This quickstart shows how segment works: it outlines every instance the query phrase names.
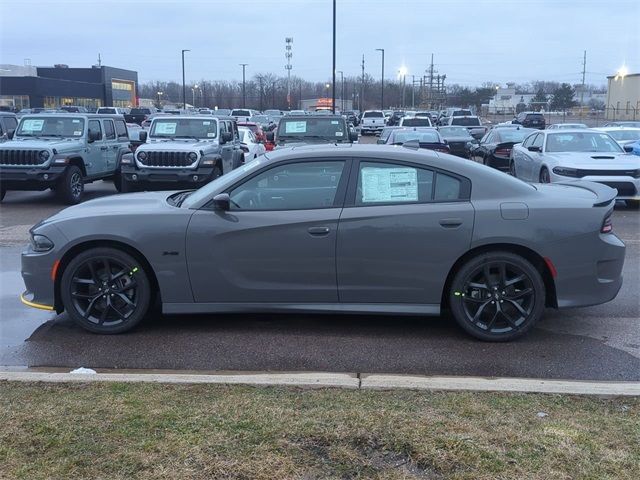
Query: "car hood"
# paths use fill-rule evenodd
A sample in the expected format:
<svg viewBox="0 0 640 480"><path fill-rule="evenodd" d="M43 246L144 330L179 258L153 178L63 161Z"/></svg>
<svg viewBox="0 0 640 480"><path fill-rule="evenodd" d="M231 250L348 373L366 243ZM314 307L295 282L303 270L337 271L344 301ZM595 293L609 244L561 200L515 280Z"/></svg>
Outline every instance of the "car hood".
<svg viewBox="0 0 640 480"><path fill-rule="evenodd" d="M555 164L572 168L607 169L615 168L628 169L633 169L640 168L640 157L625 153L578 152L559 152L557 153L545 153L545 159L552 160Z"/></svg>
<svg viewBox="0 0 640 480"><path fill-rule="evenodd" d="M42 224L46 224L78 218L94 217L99 216L135 215L141 216L176 208L168 204L166 200L171 194L176 193L176 191L161 191L159 192L144 192L118 195L105 197L84 202L80 204L69 207L43 221Z"/></svg>
<svg viewBox="0 0 640 480"><path fill-rule="evenodd" d="M70 150L76 150L84 147L83 141L78 139L42 138L37 139L33 138L14 138L14 139L3 143L0 148L13 149L27 149L31 150L42 149L46 149L50 150L55 149L59 152L62 152Z"/></svg>
<svg viewBox="0 0 640 480"><path fill-rule="evenodd" d="M199 141L191 139L184 140L167 140L153 141L145 143L138 148L138 151L189 151L187 152L195 151L215 145L219 145L217 141Z"/></svg>

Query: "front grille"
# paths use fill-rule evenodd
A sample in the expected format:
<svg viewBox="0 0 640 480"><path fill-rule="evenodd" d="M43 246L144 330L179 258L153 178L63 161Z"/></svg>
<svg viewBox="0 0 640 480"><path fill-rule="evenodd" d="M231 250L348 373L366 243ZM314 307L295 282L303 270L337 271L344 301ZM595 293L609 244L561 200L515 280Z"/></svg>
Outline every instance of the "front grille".
<svg viewBox="0 0 640 480"><path fill-rule="evenodd" d="M0 165L18 165L22 166L35 165L40 165L45 162L41 160L39 154L39 150L29 150L7 149L0 149Z"/></svg>
<svg viewBox="0 0 640 480"><path fill-rule="evenodd" d="M577 169L577 177L594 176L625 176L638 177L638 170L631 169L629 170L604 170L582 169Z"/></svg>
<svg viewBox="0 0 640 480"><path fill-rule="evenodd" d="M138 161L145 166L156 167L189 167L193 162L188 159L188 152L155 151L144 151L147 155L146 159L143 160L138 157Z"/></svg>
<svg viewBox="0 0 640 480"><path fill-rule="evenodd" d="M636 196L637 192L634 184L629 182L598 182L608 186L614 188L618 190L618 196Z"/></svg>

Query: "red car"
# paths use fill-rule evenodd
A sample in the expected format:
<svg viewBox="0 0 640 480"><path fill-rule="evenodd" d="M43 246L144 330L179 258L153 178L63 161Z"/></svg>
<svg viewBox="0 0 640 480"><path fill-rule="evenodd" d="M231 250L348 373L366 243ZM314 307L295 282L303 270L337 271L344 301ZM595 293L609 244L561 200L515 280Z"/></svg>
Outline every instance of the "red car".
<svg viewBox="0 0 640 480"><path fill-rule="evenodd" d="M250 129L255 136L258 142L266 143L266 135L262 128L259 124L252 122L237 122L238 127L245 127Z"/></svg>

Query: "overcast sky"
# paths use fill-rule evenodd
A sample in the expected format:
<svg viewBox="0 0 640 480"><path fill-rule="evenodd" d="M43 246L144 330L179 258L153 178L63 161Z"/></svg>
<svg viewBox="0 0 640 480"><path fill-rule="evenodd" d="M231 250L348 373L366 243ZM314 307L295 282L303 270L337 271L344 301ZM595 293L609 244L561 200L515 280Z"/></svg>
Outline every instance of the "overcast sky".
<svg viewBox="0 0 640 480"><path fill-rule="evenodd" d="M80 1L32 0L0 0L0 63L22 65L27 58L36 66L64 63L72 67L86 67L95 63L99 52L105 65L136 70L142 83L151 80L181 80L180 49L191 49L186 55L187 81L241 79L241 63L248 63L247 76L268 72L285 75L284 37L293 37L293 74L309 80L325 81L331 76L332 0L124 0ZM379 78L381 62L377 48L385 48L385 78L394 78L402 65L418 77L427 69L432 54L439 73L447 73L447 84L480 85L483 81L522 82L539 79L580 83L583 51L587 50L587 83L601 84L625 62L631 72L640 72L640 1L636 0L459 0L337 0L337 69L348 75L359 75L363 52L367 72Z"/></svg>

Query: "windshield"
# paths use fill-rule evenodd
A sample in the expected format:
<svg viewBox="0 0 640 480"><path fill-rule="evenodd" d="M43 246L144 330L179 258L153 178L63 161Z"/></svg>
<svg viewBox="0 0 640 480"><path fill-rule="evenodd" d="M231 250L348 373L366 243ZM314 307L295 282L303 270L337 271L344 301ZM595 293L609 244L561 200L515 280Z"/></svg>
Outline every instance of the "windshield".
<svg viewBox="0 0 640 480"><path fill-rule="evenodd" d="M567 132L547 135L546 152L592 152L623 153L622 149L608 134L604 133L578 132L572 133Z"/></svg>
<svg viewBox="0 0 640 480"><path fill-rule="evenodd" d="M269 123L269 117L264 115L260 115L258 116L254 116L249 119L253 122L260 123Z"/></svg>
<svg viewBox="0 0 640 480"><path fill-rule="evenodd" d="M137 115L142 114L146 115L151 114L151 110L147 108L133 108L130 110L130 114L133 115Z"/></svg>
<svg viewBox="0 0 640 480"><path fill-rule="evenodd" d="M280 120L277 133L279 139L290 139L310 137L319 137L329 139L333 141L338 140L347 139L348 135L345 129L344 122L336 119L326 118L294 119L287 119L286 117Z"/></svg>
<svg viewBox="0 0 640 480"><path fill-rule="evenodd" d="M253 160L248 162L242 166L237 168L226 174L215 179L194 192L188 196L180 206L184 208L189 208L198 203L204 200L213 198L215 192L223 185L231 185L246 174L260 166L265 159L263 155Z"/></svg>
<svg viewBox="0 0 640 480"><path fill-rule="evenodd" d="M233 110L231 114L233 116L242 116L249 117L251 116L251 112L248 110Z"/></svg>
<svg viewBox="0 0 640 480"><path fill-rule="evenodd" d="M441 134L445 137L462 137L471 139L472 138L467 129L463 127L443 127L439 129Z"/></svg>
<svg viewBox="0 0 640 480"><path fill-rule="evenodd" d="M480 122L478 118L476 117L462 117L456 118L454 117L451 122L452 125L473 126L480 126Z"/></svg>
<svg viewBox="0 0 640 480"><path fill-rule="evenodd" d="M116 114L117 112L115 108L101 108L99 109L98 109L97 113L102 114Z"/></svg>
<svg viewBox="0 0 640 480"><path fill-rule="evenodd" d="M364 112L363 117L364 118L380 118L384 117L384 116L383 112L379 111L372 111L370 112Z"/></svg>
<svg viewBox="0 0 640 480"><path fill-rule="evenodd" d="M616 140L619 141L635 140L640 139L640 130L621 130L617 131L612 131L606 132Z"/></svg>
<svg viewBox="0 0 640 480"><path fill-rule="evenodd" d="M216 120L212 118L206 119L185 119L161 118L154 121L151 128L150 137L161 138L204 138L209 139L216 138L217 134L217 124Z"/></svg>
<svg viewBox="0 0 640 480"><path fill-rule="evenodd" d="M528 135L537 130L531 129L504 129L497 133L496 132L498 142L510 142L519 143L523 141Z"/></svg>
<svg viewBox="0 0 640 480"><path fill-rule="evenodd" d="M85 122L83 118L61 117L35 117L23 118L18 128L16 136L43 136L66 137L79 137L83 136Z"/></svg>
<svg viewBox="0 0 640 480"><path fill-rule="evenodd" d="M392 133L392 139L391 143L404 143L413 140L417 140L421 143L440 143L440 139L438 133L435 131L425 131L415 130L413 131L396 131Z"/></svg>
<svg viewBox="0 0 640 480"><path fill-rule="evenodd" d="M425 117L421 118L408 118L404 117L402 121L402 125L405 126L427 126L427 127L431 126L430 119Z"/></svg>

